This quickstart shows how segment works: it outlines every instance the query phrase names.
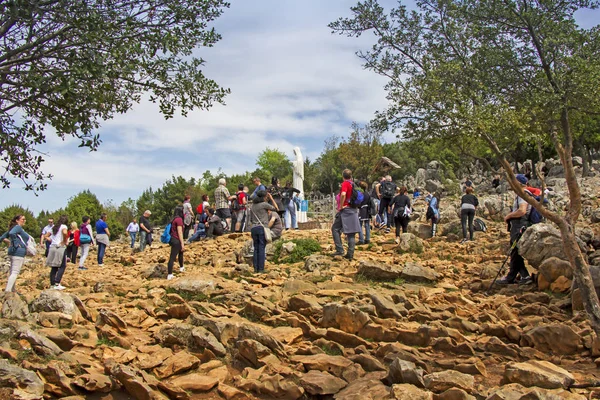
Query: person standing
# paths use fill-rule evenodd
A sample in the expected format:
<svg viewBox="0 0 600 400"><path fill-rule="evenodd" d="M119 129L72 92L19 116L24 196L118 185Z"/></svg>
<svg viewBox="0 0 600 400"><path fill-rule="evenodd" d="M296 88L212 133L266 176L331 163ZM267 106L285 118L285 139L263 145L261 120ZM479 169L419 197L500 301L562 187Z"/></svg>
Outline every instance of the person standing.
<svg viewBox="0 0 600 400"><path fill-rule="evenodd" d="M250 218L251 234L254 250L253 257L254 273L264 273L264 269L266 258L266 245L265 228L268 228L271 221L269 214L269 211L275 211L275 207L265 201L267 194L265 190L259 190L254 198L252 206L250 209Z"/></svg>
<svg viewBox="0 0 600 400"><path fill-rule="evenodd" d="M184 220L183 222L184 215L183 206L177 206L174 211L174 215L171 223L170 238L169 244L171 248L169 260L167 265L168 267L168 271L167 280L170 280L174 278L173 269L175 258L178 258L180 272L184 272L184 255L185 247L183 238Z"/></svg>
<svg viewBox="0 0 600 400"><path fill-rule="evenodd" d="M473 224L474 219L477 208L479 204L477 197L473 194L474 190L472 186L467 186L465 190L466 194L462 196L461 201L461 220L463 239L460 243L464 243L469 240L473 240L474 231ZM467 224L468 222L469 239L467 239Z"/></svg>
<svg viewBox="0 0 600 400"><path fill-rule="evenodd" d="M360 232L360 223L358 215L358 209L350 207L350 200L352 195L353 189L352 173L350 169L345 169L342 174L344 180L341 186L340 193L340 202L338 207L338 211L336 215L331 229L336 251L331 255L335 256L340 255L349 260L353 260L356 241L355 239L356 233ZM344 256L344 251L341 236L342 233L346 234L348 246L347 252Z"/></svg>
<svg viewBox="0 0 600 400"><path fill-rule="evenodd" d="M131 223L130 223L126 229L126 231L129 235L131 239L131 243L130 247L133 249L135 244L136 238L140 228L138 224L137 223L135 218L133 218Z"/></svg>
<svg viewBox="0 0 600 400"><path fill-rule="evenodd" d="M48 255L50 245L50 241L46 239L48 237L47 234L52 231L53 226L54 222L52 218L48 218L48 225L45 226L42 231L40 241L40 246L45 246L45 252L44 256L47 257Z"/></svg>
<svg viewBox="0 0 600 400"><path fill-rule="evenodd" d="M66 288L60 284L66 268L66 248L69 238L69 234L67 226L67 219L66 215L62 215L58 220L56 225L54 225L51 232L47 233L46 241L49 238L51 243L46 262L47 266L51 267L50 276L50 284L52 289L63 290Z"/></svg>
<svg viewBox="0 0 600 400"><path fill-rule="evenodd" d="M393 217L395 221L395 241L398 245L400 234L400 228L402 229L402 233L407 233L408 229L408 224L410 220L411 206L410 199L407 195L408 190L405 185L400 188L399 194L393 198L390 208L390 213Z"/></svg>
<svg viewBox="0 0 600 400"><path fill-rule="evenodd" d="M265 186L261 183L261 179L258 177L254 177L253 179L253 183L255 186L255 188L252 194L249 199L253 201L256 197L258 192L261 191L266 191L267 190Z"/></svg>
<svg viewBox="0 0 600 400"><path fill-rule="evenodd" d="M90 223L91 219L87 216L82 217L82 224L80 225L79 234L81 250L81 254L79 262L79 270L88 270L84 265L85 261L88 258L90 246L96 244L93 233L92 227Z"/></svg>
<svg viewBox="0 0 600 400"><path fill-rule="evenodd" d="M194 214L192 206L190 200L191 197L187 194L184 198L183 205L184 219L183 217L184 225L184 232L183 237L185 241L188 238L190 230L193 225L194 219Z"/></svg>
<svg viewBox="0 0 600 400"><path fill-rule="evenodd" d="M243 232L243 226L245 223L246 217L247 199L247 195L244 191L244 184L240 183L238 186L238 190L236 193L235 197L237 201L238 205L238 209L236 211L236 217L235 232Z"/></svg>
<svg viewBox="0 0 600 400"><path fill-rule="evenodd" d="M292 183L288 180L282 193L283 196L282 201L283 207L285 211L284 217L285 225L285 229L287 230L291 228L298 229L297 219L296 214L296 202L293 200L296 195L302 193L296 188L292 187Z"/></svg>
<svg viewBox="0 0 600 400"><path fill-rule="evenodd" d="M152 241L152 228L151 224L149 220L151 214L150 210L146 210L140 218L139 221L140 243L140 251L143 252L147 244L150 245Z"/></svg>
<svg viewBox="0 0 600 400"><path fill-rule="evenodd" d="M361 228L359 232L359 244L370 244L371 228L370 224L371 222L371 214L375 211L371 209L372 205L371 196L368 192L368 185L366 181L362 181L358 184L362 189L364 193L364 198L359 210L359 217Z"/></svg>
<svg viewBox="0 0 600 400"><path fill-rule="evenodd" d="M230 195L229 191L226 187L226 180L223 178L219 178L219 186L215 189L214 196L215 201L216 215L221 219L226 221L226 229L231 229L231 212L229 206L229 201L235 199L235 196Z"/></svg>
<svg viewBox="0 0 600 400"><path fill-rule="evenodd" d="M96 223L96 239L98 247L98 252L97 259L99 268L104 266L103 261L105 254L106 248L108 247L110 238L110 232L107 223L106 224L107 214L102 212L100 219Z"/></svg>
<svg viewBox="0 0 600 400"><path fill-rule="evenodd" d="M378 211L381 221L385 221L386 233L390 232L390 228L392 221L392 219L388 211L391 203L396 193L397 186L392 180L392 176L386 175L384 181L376 186L377 195L380 201L379 207L379 211Z"/></svg>
<svg viewBox="0 0 600 400"><path fill-rule="evenodd" d="M283 199L282 189L280 185L280 182L278 178L274 176L271 181L272 185L268 188L268 192L267 196L272 205L276 208L277 213L281 216L285 213L285 211L282 199Z"/></svg>
<svg viewBox="0 0 600 400"><path fill-rule="evenodd" d="M528 216L531 210L531 206L523 198L516 196L512 208L512 212L505 216L504 221L509 224L510 232L510 243L511 247L510 260L510 269L508 274L503 278L497 281L500 284L511 284L516 283L517 274L520 278L519 283L527 285L534 283L525 265L524 259L519 253L517 243L521 236L524 228L528 226ZM528 180L524 174L519 174L515 177L522 187L526 187Z"/></svg>
<svg viewBox="0 0 600 400"><path fill-rule="evenodd" d="M439 208L441 197L441 193L438 189L431 197L429 201L429 208L431 209L431 213L427 211L432 215L430 216L432 225L431 226L431 233L432 237L436 237L437 225L440 217L440 213Z"/></svg>
<svg viewBox="0 0 600 400"><path fill-rule="evenodd" d="M24 263L26 252L26 244L30 237L23 229L26 219L24 215L21 214L16 216L10 221L7 232L0 236L0 242L5 241L8 245L8 254L10 262L10 268L5 292L16 292L16 280Z"/></svg>
<svg viewBox="0 0 600 400"><path fill-rule="evenodd" d="M69 240L67 246L67 262L69 261L74 264L76 264L76 259L80 243L79 239L80 235L80 231L78 228L77 224L74 220L70 225L69 236Z"/></svg>

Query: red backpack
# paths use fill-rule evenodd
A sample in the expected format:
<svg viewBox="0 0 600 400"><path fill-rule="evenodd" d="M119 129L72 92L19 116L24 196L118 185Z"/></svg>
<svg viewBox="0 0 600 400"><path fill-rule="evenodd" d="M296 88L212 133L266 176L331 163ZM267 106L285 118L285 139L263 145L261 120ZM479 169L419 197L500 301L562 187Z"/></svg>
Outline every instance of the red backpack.
<svg viewBox="0 0 600 400"><path fill-rule="evenodd" d="M198 215L199 214L203 214L203 203L201 203L197 206L196 210Z"/></svg>
<svg viewBox="0 0 600 400"><path fill-rule="evenodd" d="M80 231L78 228L74 233L74 244L79 247L81 245L80 240Z"/></svg>

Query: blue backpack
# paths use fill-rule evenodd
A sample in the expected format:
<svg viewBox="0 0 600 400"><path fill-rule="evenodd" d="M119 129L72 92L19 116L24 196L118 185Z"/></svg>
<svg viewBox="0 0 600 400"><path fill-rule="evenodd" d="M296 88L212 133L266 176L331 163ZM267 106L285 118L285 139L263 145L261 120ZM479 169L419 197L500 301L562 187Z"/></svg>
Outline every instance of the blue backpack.
<svg viewBox="0 0 600 400"><path fill-rule="evenodd" d="M543 222L545 219L541 213L534 207L530 205L530 211L528 215L527 220L531 226L532 225L537 224ZM534 198L539 202L541 201L541 196L537 196L532 194L532 193L527 190L525 190L525 192ZM544 201L542 202L542 206L544 206L549 203L548 199L544 197Z"/></svg>
<svg viewBox="0 0 600 400"><path fill-rule="evenodd" d="M172 223L169 223L165 228L160 238L160 240L162 243L169 244L171 239L170 230L171 232Z"/></svg>
<svg viewBox="0 0 600 400"><path fill-rule="evenodd" d="M350 198L349 205L352 208L360 208L364 200L364 193L356 188L356 187L353 182L352 187L352 194Z"/></svg>

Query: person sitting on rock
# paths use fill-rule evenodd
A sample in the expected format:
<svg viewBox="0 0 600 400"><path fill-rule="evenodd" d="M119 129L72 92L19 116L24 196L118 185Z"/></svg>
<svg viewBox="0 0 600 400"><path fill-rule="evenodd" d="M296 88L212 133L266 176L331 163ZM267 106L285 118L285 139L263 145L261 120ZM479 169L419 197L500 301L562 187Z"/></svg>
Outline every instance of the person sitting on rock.
<svg viewBox="0 0 600 400"><path fill-rule="evenodd" d="M224 229L221 218L215 214L215 210L212 208L208 208L207 212L208 218L206 222L206 235L208 239L213 239L224 234Z"/></svg>
<svg viewBox="0 0 600 400"><path fill-rule="evenodd" d="M497 281L498 284L511 284L516 283L516 276L520 275L520 284L532 284L533 280L527 269L523 258L518 251L518 246L514 244L520 239L523 230L528 224L527 218L531 207L525 200L518 196L516 196L512 209L513 211L507 215L504 220L509 225L511 250L510 257L510 269L508 274L503 278ZM528 179L522 174L517 174L516 179L523 188L527 185Z"/></svg>

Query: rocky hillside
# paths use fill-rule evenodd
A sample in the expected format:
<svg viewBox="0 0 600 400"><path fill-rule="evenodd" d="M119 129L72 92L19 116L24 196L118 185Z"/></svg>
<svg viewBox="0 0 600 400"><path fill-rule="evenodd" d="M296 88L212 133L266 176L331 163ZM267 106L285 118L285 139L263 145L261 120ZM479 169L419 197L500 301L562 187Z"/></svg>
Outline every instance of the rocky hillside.
<svg viewBox="0 0 600 400"><path fill-rule="evenodd" d="M25 265L17 283L20 294L3 294L0 327L0 398L23 399L57 398L78 399L363 399L600 399L599 372L600 342L571 297L570 267L562 261L553 228L547 225L532 228L527 241L530 268L539 270L541 287L513 285L484 293L502 263L509 239L504 224L494 221L494 207L502 209L501 196L488 198L484 211L489 231L477 234L475 241L459 245L454 199L444 199L443 236L424 240L429 229L418 220L411 222L411 233L403 235L400 245L395 245L393 234L375 233L370 245L359 246L354 261L326 256L334 250L327 230L285 232L280 259L295 251L293 239L317 239L322 250L294 263L267 261L266 274L253 275L246 252L249 234L236 234L190 245L185 256L186 269L170 281L165 280L168 245L156 244L144 254L132 253L125 243L110 246L102 269L89 257L89 271L80 271L70 265L64 277L65 291L48 290L48 270L39 256ZM581 231L582 245L594 261L594 225ZM414 218L420 219L425 206L417 204Z"/></svg>

